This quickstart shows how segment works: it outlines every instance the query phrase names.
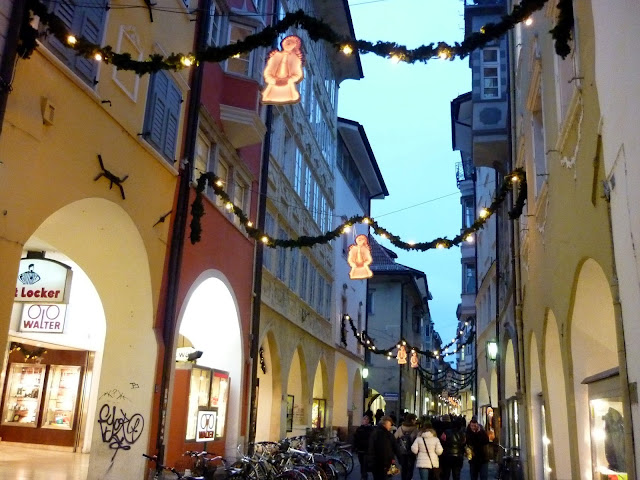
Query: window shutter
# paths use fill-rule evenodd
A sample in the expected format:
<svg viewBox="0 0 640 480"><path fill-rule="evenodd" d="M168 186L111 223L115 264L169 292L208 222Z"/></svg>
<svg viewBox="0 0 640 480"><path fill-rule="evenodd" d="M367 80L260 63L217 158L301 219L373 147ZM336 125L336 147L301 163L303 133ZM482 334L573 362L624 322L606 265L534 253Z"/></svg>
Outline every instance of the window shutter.
<svg viewBox="0 0 640 480"><path fill-rule="evenodd" d="M163 153L165 156L173 161L175 158L176 145L178 132L178 125L180 114L180 106L182 99L181 91L177 87L172 80L168 80L167 103L167 114L165 136L163 146Z"/></svg>
<svg viewBox="0 0 640 480"><path fill-rule="evenodd" d="M106 9L102 8L102 3L95 0L95 6L91 6L77 10L81 14L78 19L79 27L79 35L91 42L99 45L102 41L102 37L106 14ZM98 66L96 61L85 58L81 56L74 56L75 65L72 66L80 76L84 78L87 83L92 84L96 76Z"/></svg>
<svg viewBox="0 0 640 480"><path fill-rule="evenodd" d="M147 115L147 119L144 131L148 133L147 139L155 146L160 149L163 144L163 125L166 112L166 94L168 79L166 72L159 71L152 76L150 81L148 106Z"/></svg>
<svg viewBox="0 0 640 480"><path fill-rule="evenodd" d="M74 25L74 18L78 9L70 0L62 0L58 2L52 2L51 12L61 20L70 31L73 31ZM47 37L47 42L51 48L62 60L66 65L71 66L73 51L68 48L52 35Z"/></svg>

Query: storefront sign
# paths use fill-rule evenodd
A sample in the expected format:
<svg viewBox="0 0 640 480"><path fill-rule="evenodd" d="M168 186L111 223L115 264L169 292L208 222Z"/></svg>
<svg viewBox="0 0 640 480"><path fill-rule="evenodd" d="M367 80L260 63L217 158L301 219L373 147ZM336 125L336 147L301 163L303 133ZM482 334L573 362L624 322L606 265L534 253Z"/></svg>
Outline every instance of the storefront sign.
<svg viewBox="0 0 640 480"><path fill-rule="evenodd" d="M382 394L386 402L387 401L397 401L399 398L399 394L396 392L385 392Z"/></svg>
<svg viewBox="0 0 640 480"><path fill-rule="evenodd" d="M196 349L192 347L180 347L176 348L176 361L179 362L187 362L189 359L189 355L196 352Z"/></svg>
<svg viewBox="0 0 640 480"><path fill-rule="evenodd" d="M72 273L71 268L59 262L53 260L34 258L23 258L20 262L15 293L15 302L43 303L67 303Z"/></svg>
<svg viewBox="0 0 640 480"><path fill-rule="evenodd" d="M55 333L63 333L66 313L67 304L32 304L24 303L19 327L19 331L24 332Z"/></svg>
<svg viewBox="0 0 640 480"><path fill-rule="evenodd" d="M217 417L217 410L199 410L198 413L197 419L196 442L206 442L215 440Z"/></svg>

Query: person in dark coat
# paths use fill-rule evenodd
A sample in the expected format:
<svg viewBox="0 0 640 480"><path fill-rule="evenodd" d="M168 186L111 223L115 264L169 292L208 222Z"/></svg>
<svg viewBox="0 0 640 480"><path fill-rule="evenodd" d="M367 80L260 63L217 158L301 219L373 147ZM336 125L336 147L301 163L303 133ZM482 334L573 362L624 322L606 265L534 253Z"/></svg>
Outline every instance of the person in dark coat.
<svg viewBox="0 0 640 480"><path fill-rule="evenodd" d="M362 480L366 480L368 477L366 461L366 455L369 445L369 439L374 428L370 421L370 417L365 414L362 419L361 425L355 430L352 445L353 451L357 454L360 465L360 474Z"/></svg>
<svg viewBox="0 0 640 480"><path fill-rule="evenodd" d="M367 453L367 463L373 475L373 480L387 480L387 472L391 465L399 455L398 447L394 437L391 431L393 423L389 416L383 416L379 423L374 429L369 439L369 447Z"/></svg>
<svg viewBox="0 0 640 480"><path fill-rule="evenodd" d="M486 455L486 447L489 443L489 439L486 432L474 417L469 423L466 433L466 444L473 451L471 459L469 460L471 480L488 480L488 459Z"/></svg>
<svg viewBox="0 0 640 480"><path fill-rule="evenodd" d="M460 480L460 474L462 469L464 457L465 437L465 433L462 423L457 419L451 420L449 415L444 415L441 420L442 422L442 432L440 436L440 440L444 450L440 458L440 465L441 471L440 480L447 480L451 477L455 480Z"/></svg>
<svg viewBox="0 0 640 480"><path fill-rule="evenodd" d="M417 417L414 413L408 413L405 418L400 427L395 431L394 436L397 442L406 435L408 439L406 450L399 456L399 460L401 469L401 480L411 480L414 472L416 460L416 455L410 450L418 434Z"/></svg>

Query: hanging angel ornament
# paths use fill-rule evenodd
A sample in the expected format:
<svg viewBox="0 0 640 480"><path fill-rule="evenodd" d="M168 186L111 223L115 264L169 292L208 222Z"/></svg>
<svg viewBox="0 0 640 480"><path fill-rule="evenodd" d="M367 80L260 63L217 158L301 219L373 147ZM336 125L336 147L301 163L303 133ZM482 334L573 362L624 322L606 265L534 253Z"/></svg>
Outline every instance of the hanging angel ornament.
<svg viewBox="0 0 640 480"><path fill-rule="evenodd" d="M373 261L367 235L361 234L355 238L355 244L350 245L349 248L347 261L351 268L349 275L351 279L362 279L371 278L373 274L369 267Z"/></svg>
<svg viewBox="0 0 640 480"><path fill-rule="evenodd" d="M413 368L418 368L419 364L418 363L418 358L417 353L414 349L411 353L410 362L410 366Z"/></svg>
<svg viewBox="0 0 640 480"><path fill-rule="evenodd" d="M261 100L263 104L280 105L299 103L300 97L296 84L300 83L304 77L303 67L304 63L304 56L301 49L302 43L299 37L292 35L284 38L281 42L281 46L282 50L275 50L270 53L263 73L265 83L265 87L261 94Z"/></svg>
<svg viewBox="0 0 640 480"><path fill-rule="evenodd" d="M402 345L398 348L397 359L398 364L402 365L407 363L407 354L406 349L404 345Z"/></svg>

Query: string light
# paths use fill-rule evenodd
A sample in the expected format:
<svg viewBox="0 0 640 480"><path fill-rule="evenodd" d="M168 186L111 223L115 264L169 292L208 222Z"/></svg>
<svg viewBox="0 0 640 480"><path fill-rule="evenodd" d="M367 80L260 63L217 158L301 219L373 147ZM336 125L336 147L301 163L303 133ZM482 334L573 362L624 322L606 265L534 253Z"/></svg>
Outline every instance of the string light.
<svg viewBox="0 0 640 480"><path fill-rule="evenodd" d="M525 26L531 26L533 23L533 19L532 17L528 17L524 22Z"/></svg>
<svg viewBox="0 0 640 480"><path fill-rule="evenodd" d="M397 64L402 60L402 56L398 54L392 54L390 58L390 59L393 64Z"/></svg>
<svg viewBox="0 0 640 480"><path fill-rule="evenodd" d="M232 210L234 205L232 204L234 203L228 202L225 204L225 208L230 211Z"/></svg>
<svg viewBox="0 0 640 480"><path fill-rule="evenodd" d="M250 228L253 227L253 222L251 221L247 221L246 225Z"/></svg>
<svg viewBox="0 0 640 480"><path fill-rule="evenodd" d="M193 56L189 55L185 56L183 56L180 61L182 62L180 63L186 67L188 67L192 66L195 60Z"/></svg>
<svg viewBox="0 0 640 480"><path fill-rule="evenodd" d="M342 53L348 56L352 54L353 53L353 49L350 45L346 44L341 47L341 49Z"/></svg>
<svg viewBox="0 0 640 480"><path fill-rule="evenodd" d="M489 217L490 213L488 209L484 208L480 210L479 215L480 217L484 219L488 217Z"/></svg>
<svg viewBox="0 0 640 480"><path fill-rule="evenodd" d="M263 236L261 239L261 241L265 244L267 244L269 242L269 238L267 236Z"/></svg>
<svg viewBox="0 0 640 480"><path fill-rule="evenodd" d="M103 59L103 57L101 53L100 52L96 52L94 55L94 59L97 61L102 61Z"/></svg>
<svg viewBox="0 0 640 480"><path fill-rule="evenodd" d="M67 36L67 43L72 46L74 46L77 42L77 38L73 35L71 34Z"/></svg>

